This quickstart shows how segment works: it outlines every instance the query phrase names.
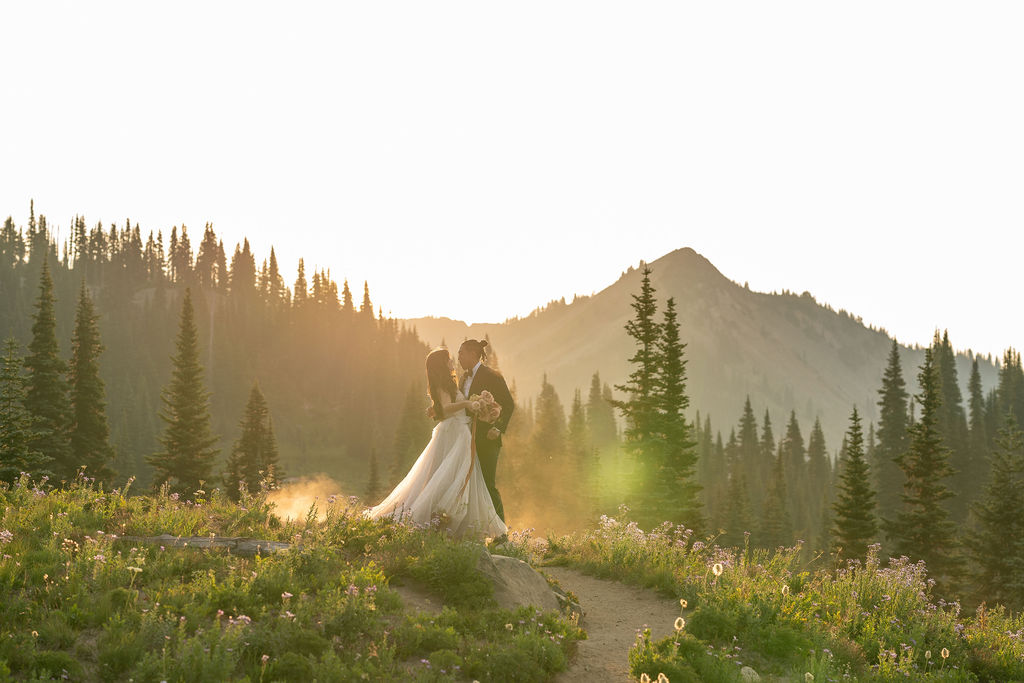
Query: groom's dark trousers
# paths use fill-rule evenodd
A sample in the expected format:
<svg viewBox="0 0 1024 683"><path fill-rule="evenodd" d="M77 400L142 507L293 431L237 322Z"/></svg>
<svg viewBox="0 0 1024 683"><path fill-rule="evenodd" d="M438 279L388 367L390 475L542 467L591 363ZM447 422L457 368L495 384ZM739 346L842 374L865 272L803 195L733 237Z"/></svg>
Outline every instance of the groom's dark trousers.
<svg viewBox="0 0 1024 683"><path fill-rule="evenodd" d="M502 443L501 436L493 440L487 438L487 434L492 425L479 421L476 426L476 452L487 488L498 516L505 522L503 506L500 494L496 487L495 481L498 458ZM504 434L514 409L514 402L504 378L497 372L485 365L481 365L477 371L470 386L470 394L479 394L485 390L490 392L501 408L501 414L493 425Z"/></svg>

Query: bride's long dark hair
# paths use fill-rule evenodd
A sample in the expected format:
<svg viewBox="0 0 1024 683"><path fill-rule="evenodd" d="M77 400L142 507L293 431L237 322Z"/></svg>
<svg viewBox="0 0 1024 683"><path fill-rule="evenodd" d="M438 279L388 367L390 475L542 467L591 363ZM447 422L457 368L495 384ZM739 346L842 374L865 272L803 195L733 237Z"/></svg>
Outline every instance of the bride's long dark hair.
<svg viewBox="0 0 1024 683"><path fill-rule="evenodd" d="M443 405L440 398L445 392L453 403L457 392L457 385L454 371L450 367L450 355L447 349L442 348L432 351L426 358L426 372L429 392L432 402L432 407L435 420L441 420L444 416Z"/></svg>

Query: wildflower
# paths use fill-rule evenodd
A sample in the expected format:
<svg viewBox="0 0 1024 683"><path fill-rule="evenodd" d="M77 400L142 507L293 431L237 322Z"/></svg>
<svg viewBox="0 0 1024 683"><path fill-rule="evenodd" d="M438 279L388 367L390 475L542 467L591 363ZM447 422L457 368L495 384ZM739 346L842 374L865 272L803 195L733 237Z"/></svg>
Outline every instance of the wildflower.
<svg viewBox="0 0 1024 683"><path fill-rule="evenodd" d="M685 609L688 605L688 603L686 599L680 599L680 604L681 608Z"/></svg>
<svg viewBox="0 0 1024 683"><path fill-rule="evenodd" d="M663 673L659 672L657 680L658 683L670 683L668 676Z"/></svg>
<svg viewBox="0 0 1024 683"><path fill-rule="evenodd" d="M930 660L931 658L931 652L932 651L929 650L925 651L924 656L926 660Z"/></svg>
<svg viewBox="0 0 1024 683"><path fill-rule="evenodd" d="M505 628L510 631L514 630L513 629L513 625L510 623L506 623Z"/></svg>
<svg viewBox="0 0 1024 683"><path fill-rule="evenodd" d="M13 533L8 530L4 529L5 530L0 530L0 543L5 544L9 543L13 538Z"/></svg>
<svg viewBox="0 0 1024 683"><path fill-rule="evenodd" d="M723 565L719 562L714 564L712 568L712 573L717 577L722 574L724 569Z"/></svg>
<svg viewBox="0 0 1024 683"><path fill-rule="evenodd" d="M33 637L38 637L39 633L35 630L34 629L31 633Z"/></svg>
<svg viewBox="0 0 1024 683"><path fill-rule="evenodd" d="M950 654L948 648L943 647L940 653L943 659L947 659L948 658Z"/></svg>
<svg viewBox="0 0 1024 683"><path fill-rule="evenodd" d="M649 675L646 673L642 673L640 677L640 682L643 683L650 683L651 680Z"/></svg>
<svg viewBox="0 0 1024 683"><path fill-rule="evenodd" d="M265 654L263 654L261 658L261 661L264 665L270 659L269 655Z"/></svg>
<svg viewBox="0 0 1024 683"><path fill-rule="evenodd" d="M789 594L790 592L790 588L788 584L784 584L782 587L781 591L784 596Z"/></svg>
<svg viewBox="0 0 1024 683"><path fill-rule="evenodd" d="M286 591L281 594L282 599L286 600L294 596L289 592Z"/></svg>
<svg viewBox="0 0 1024 683"><path fill-rule="evenodd" d="M682 631L685 626L685 619L682 617L677 617L674 623L675 631Z"/></svg>
<svg viewBox="0 0 1024 683"><path fill-rule="evenodd" d="M810 682L814 680L814 676L811 672L806 672L805 675L805 681Z"/></svg>

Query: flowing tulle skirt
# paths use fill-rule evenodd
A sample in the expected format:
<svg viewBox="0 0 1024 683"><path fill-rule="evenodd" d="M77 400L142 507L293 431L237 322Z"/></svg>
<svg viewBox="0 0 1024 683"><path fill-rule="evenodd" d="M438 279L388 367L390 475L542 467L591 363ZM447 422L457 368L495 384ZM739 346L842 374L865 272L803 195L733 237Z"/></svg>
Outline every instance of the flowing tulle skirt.
<svg viewBox="0 0 1024 683"><path fill-rule="evenodd" d="M457 537L495 538L507 533L507 527L496 513L484 480L480 466L472 452L472 436L469 425L470 419L463 415L456 415L437 424L428 443L406 476L382 502L368 510L366 514L372 518L390 516L421 525L427 525L438 516L442 527L449 530Z"/></svg>

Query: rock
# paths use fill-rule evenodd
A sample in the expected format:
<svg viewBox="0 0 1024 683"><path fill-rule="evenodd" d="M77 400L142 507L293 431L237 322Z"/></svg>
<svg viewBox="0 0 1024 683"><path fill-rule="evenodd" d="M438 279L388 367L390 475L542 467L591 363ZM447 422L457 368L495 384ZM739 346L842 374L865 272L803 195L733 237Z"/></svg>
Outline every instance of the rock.
<svg viewBox="0 0 1024 683"><path fill-rule="evenodd" d="M504 609L514 609L521 606L531 606L544 610L559 610L560 605L555 593L544 578L527 563L519 559L500 555L492 555L485 551L480 554L477 569L494 584L494 596L499 606Z"/></svg>
<svg viewBox="0 0 1024 683"><path fill-rule="evenodd" d="M741 678L744 683L755 682L762 680L759 675L755 670L748 666L744 666L740 672Z"/></svg>

